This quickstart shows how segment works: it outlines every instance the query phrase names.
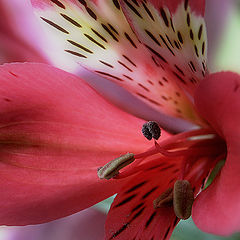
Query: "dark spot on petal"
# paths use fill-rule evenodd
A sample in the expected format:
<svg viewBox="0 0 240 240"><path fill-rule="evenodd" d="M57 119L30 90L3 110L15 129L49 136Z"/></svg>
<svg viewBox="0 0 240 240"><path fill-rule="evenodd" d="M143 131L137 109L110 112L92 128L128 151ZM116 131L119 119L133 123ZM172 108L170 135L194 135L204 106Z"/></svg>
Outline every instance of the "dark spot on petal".
<svg viewBox="0 0 240 240"><path fill-rule="evenodd" d="M105 76L108 77L112 78L119 81L124 81L124 80L118 77L108 73L100 71L95 71L95 72Z"/></svg>
<svg viewBox="0 0 240 240"><path fill-rule="evenodd" d="M187 13L187 24L190 28L190 15L191 14Z"/></svg>
<svg viewBox="0 0 240 240"><path fill-rule="evenodd" d="M131 210L131 214L138 210L140 208L145 204L143 203L141 203L139 204Z"/></svg>
<svg viewBox="0 0 240 240"><path fill-rule="evenodd" d="M152 213L152 214L147 221L145 225L145 228L147 228L151 223L156 215L156 211Z"/></svg>
<svg viewBox="0 0 240 240"><path fill-rule="evenodd" d="M147 181L142 181L144 182L139 183L136 185L132 187L128 190L125 192L125 194L130 193L138 189L147 183Z"/></svg>
<svg viewBox="0 0 240 240"><path fill-rule="evenodd" d="M44 21L58 30L66 34L69 34L69 32L60 26L53 22L45 18L41 17L42 20Z"/></svg>
<svg viewBox="0 0 240 240"><path fill-rule="evenodd" d="M128 227L130 223L127 223L125 224L118 230L108 239L111 240L115 238L121 233Z"/></svg>
<svg viewBox="0 0 240 240"><path fill-rule="evenodd" d="M131 44L134 48L137 48L136 44L134 42L129 35L125 32L124 34L126 38Z"/></svg>
<svg viewBox="0 0 240 240"><path fill-rule="evenodd" d="M167 237L170 230L170 226L169 226L165 234L163 239L165 240Z"/></svg>
<svg viewBox="0 0 240 240"><path fill-rule="evenodd" d="M128 70L128 71L132 72L134 71L125 64L120 61L117 62Z"/></svg>
<svg viewBox="0 0 240 240"><path fill-rule="evenodd" d="M132 11L134 13L139 17L142 18L141 14L139 13L135 7L126 0L123 1L126 3L126 4Z"/></svg>
<svg viewBox="0 0 240 240"><path fill-rule="evenodd" d="M161 46L161 45L154 35L149 31L145 29L145 31L150 38L159 46Z"/></svg>
<svg viewBox="0 0 240 240"><path fill-rule="evenodd" d="M240 86L236 81L234 88L234 92L237 92Z"/></svg>
<svg viewBox="0 0 240 240"><path fill-rule="evenodd" d="M97 20L97 17L95 13L88 7L86 7L86 10L91 17L95 20Z"/></svg>
<svg viewBox="0 0 240 240"><path fill-rule="evenodd" d="M138 195L136 194L134 194L126 198L120 202L116 205L115 204L114 208L117 208L121 206L126 204L127 203L128 203Z"/></svg>
<svg viewBox="0 0 240 240"><path fill-rule="evenodd" d="M119 11L120 9L120 5L118 1L119 0L113 0L113 2L115 6Z"/></svg>
<svg viewBox="0 0 240 240"><path fill-rule="evenodd" d="M142 198L143 199L147 198L148 196L156 190L159 188L157 187L153 187L153 188L143 195Z"/></svg>
<svg viewBox="0 0 240 240"><path fill-rule="evenodd" d="M190 37L193 41L194 39L194 35L192 29L190 29L190 33L189 31Z"/></svg>
<svg viewBox="0 0 240 240"><path fill-rule="evenodd" d="M177 34L177 35L180 42L183 44L183 39L181 34L179 30Z"/></svg>
<svg viewBox="0 0 240 240"><path fill-rule="evenodd" d="M160 11L162 18L166 26L169 27L169 22L166 14L163 8L161 8Z"/></svg>
<svg viewBox="0 0 240 240"><path fill-rule="evenodd" d="M60 15L69 22L76 26L77 27L81 28L82 26L77 22L68 16L62 13Z"/></svg>
<svg viewBox="0 0 240 240"><path fill-rule="evenodd" d="M114 40L118 42L119 41L116 37L111 31L105 24L101 24L104 29Z"/></svg>
<svg viewBox="0 0 240 240"><path fill-rule="evenodd" d="M145 208L144 206L143 208L138 211L131 219L130 222L134 221L135 220L141 215Z"/></svg>
<svg viewBox="0 0 240 240"><path fill-rule="evenodd" d="M185 0L184 5L185 12L187 10L188 6L188 0Z"/></svg>
<svg viewBox="0 0 240 240"><path fill-rule="evenodd" d="M199 54L198 49L196 45L194 45L195 52L197 57L199 57Z"/></svg>
<svg viewBox="0 0 240 240"><path fill-rule="evenodd" d="M111 68L114 68L112 65L104 61L100 60L99 61L99 62Z"/></svg>
<svg viewBox="0 0 240 240"><path fill-rule="evenodd" d="M82 5L86 6L86 1L84 0L78 0Z"/></svg>
<svg viewBox="0 0 240 240"><path fill-rule="evenodd" d="M163 62L168 63L165 58L153 49L147 45L145 45L148 49L163 61Z"/></svg>
<svg viewBox="0 0 240 240"><path fill-rule="evenodd" d="M145 10L149 16L154 22L155 20L151 12L147 7L144 2L142 3Z"/></svg>
<svg viewBox="0 0 240 240"><path fill-rule="evenodd" d="M52 2L61 8L65 9L65 7L60 1L56 0L51 0L51 2Z"/></svg>
<svg viewBox="0 0 240 240"><path fill-rule="evenodd" d="M203 27L203 25L201 25L198 32L198 39L200 40L202 35Z"/></svg>
<svg viewBox="0 0 240 240"><path fill-rule="evenodd" d="M186 81L180 76L175 72L173 70L173 74L184 84L186 84Z"/></svg>
<svg viewBox="0 0 240 240"><path fill-rule="evenodd" d="M9 71L10 74L15 77L18 77L18 75L17 75L11 71Z"/></svg>
<svg viewBox="0 0 240 240"><path fill-rule="evenodd" d="M65 52L67 52L78 57L84 58L88 58L86 56L74 51L70 50L65 50Z"/></svg>
<svg viewBox="0 0 240 240"><path fill-rule="evenodd" d="M95 30L91 28L92 31L100 38L107 43L107 40L99 33Z"/></svg>
<svg viewBox="0 0 240 240"><path fill-rule="evenodd" d="M94 54L93 53L93 52L87 48L71 40L67 40L68 42L77 47L88 53Z"/></svg>
<svg viewBox="0 0 240 240"><path fill-rule="evenodd" d="M184 73L176 64L174 65L177 70L184 76L186 75Z"/></svg>
<svg viewBox="0 0 240 240"><path fill-rule="evenodd" d="M134 66L137 67L137 66L130 58L125 55L121 55Z"/></svg>
<svg viewBox="0 0 240 240"><path fill-rule="evenodd" d="M101 44L89 35L88 34L84 34L88 39L103 49L107 49Z"/></svg>
<svg viewBox="0 0 240 240"><path fill-rule="evenodd" d="M202 45L202 55L204 55L205 51L205 42L203 42Z"/></svg>

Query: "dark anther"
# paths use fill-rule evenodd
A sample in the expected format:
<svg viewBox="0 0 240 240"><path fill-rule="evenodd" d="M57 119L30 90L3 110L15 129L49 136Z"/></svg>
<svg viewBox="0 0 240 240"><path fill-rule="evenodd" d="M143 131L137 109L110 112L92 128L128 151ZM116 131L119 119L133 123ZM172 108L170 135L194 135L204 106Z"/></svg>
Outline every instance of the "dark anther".
<svg viewBox="0 0 240 240"><path fill-rule="evenodd" d="M142 128L142 132L145 137L149 140L153 139L158 140L161 135L161 130L157 123L153 121L148 121L150 122L145 123Z"/></svg>

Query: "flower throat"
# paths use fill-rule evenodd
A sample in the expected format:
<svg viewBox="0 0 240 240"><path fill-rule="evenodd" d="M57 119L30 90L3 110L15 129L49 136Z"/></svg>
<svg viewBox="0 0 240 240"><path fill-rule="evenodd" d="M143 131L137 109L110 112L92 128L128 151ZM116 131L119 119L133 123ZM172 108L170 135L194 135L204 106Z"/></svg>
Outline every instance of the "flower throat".
<svg viewBox="0 0 240 240"><path fill-rule="evenodd" d="M161 141L161 143L157 142L161 135L161 130L156 122L150 121L143 125L142 130L143 135L149 140L153 140L154 146L144 152L138 154L128 153L117 158L111 161L104 166L98 169L98 175L100 179L121 179L133 176L138 173L143 172L148 169L150 164L157 161L165 162L167 165L174 164L178 164L180 167L176 177L176 181L157 198L153 202L153 208L159 208L168 206L172 206L177 217L181 219L186 219L190 217L192 206L194 199L204 187L211 172L218 162L226 157L226 147L225 143L216 133L213 129L200 129L181 133L170 137L165 140ZM124 168L126 170L119 172L119 171Z"/></svg>

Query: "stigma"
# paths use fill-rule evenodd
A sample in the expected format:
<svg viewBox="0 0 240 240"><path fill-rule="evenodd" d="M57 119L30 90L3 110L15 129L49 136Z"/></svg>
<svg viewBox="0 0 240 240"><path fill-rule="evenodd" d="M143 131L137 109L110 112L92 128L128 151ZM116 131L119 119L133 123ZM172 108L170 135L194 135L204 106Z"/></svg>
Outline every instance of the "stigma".
<svg viewBox="0 0 240 240"><path fill-rule="evenodd" d="M142 132L145 137L149 140L156 139L154 140L158 140L160 138L161 134L161 130L159 126L156 122L152 121L150 121L143 124L142 128Z"/></svg>

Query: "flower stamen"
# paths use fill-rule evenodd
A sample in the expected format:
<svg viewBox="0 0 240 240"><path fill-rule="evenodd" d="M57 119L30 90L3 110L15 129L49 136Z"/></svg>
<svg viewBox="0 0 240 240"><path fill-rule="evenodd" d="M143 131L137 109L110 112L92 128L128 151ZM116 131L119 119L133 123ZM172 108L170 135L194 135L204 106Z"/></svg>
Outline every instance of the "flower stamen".
<svg viewBox="0 0 240 240"><path fill-rule="evenodd" d="M153 205L155 209L163 207L168 207L173 205L173 189L171 188L169 188L161 194L158 198L153 201Z"/></svg>
<svg viewBox="0 0 240 240"><path fill-rule="evenodd" d="M177 217L184 220L188 219L191 215L193 202L194 202L194 194L190 183L186 180L177 180L174 185L173 194L173 203L174 211Z"/></svg>
<svg viewBox="0 0 240 240"><path fill-rule="evenodd" d="M102 179L110 179L114 177L119 174L119 170L130 164L135 160L134 155L133 153L128 153L126 154L121 156L109 162L105 165L102 167L98 168L98 172L97 173L99 178Z"/></svg>

